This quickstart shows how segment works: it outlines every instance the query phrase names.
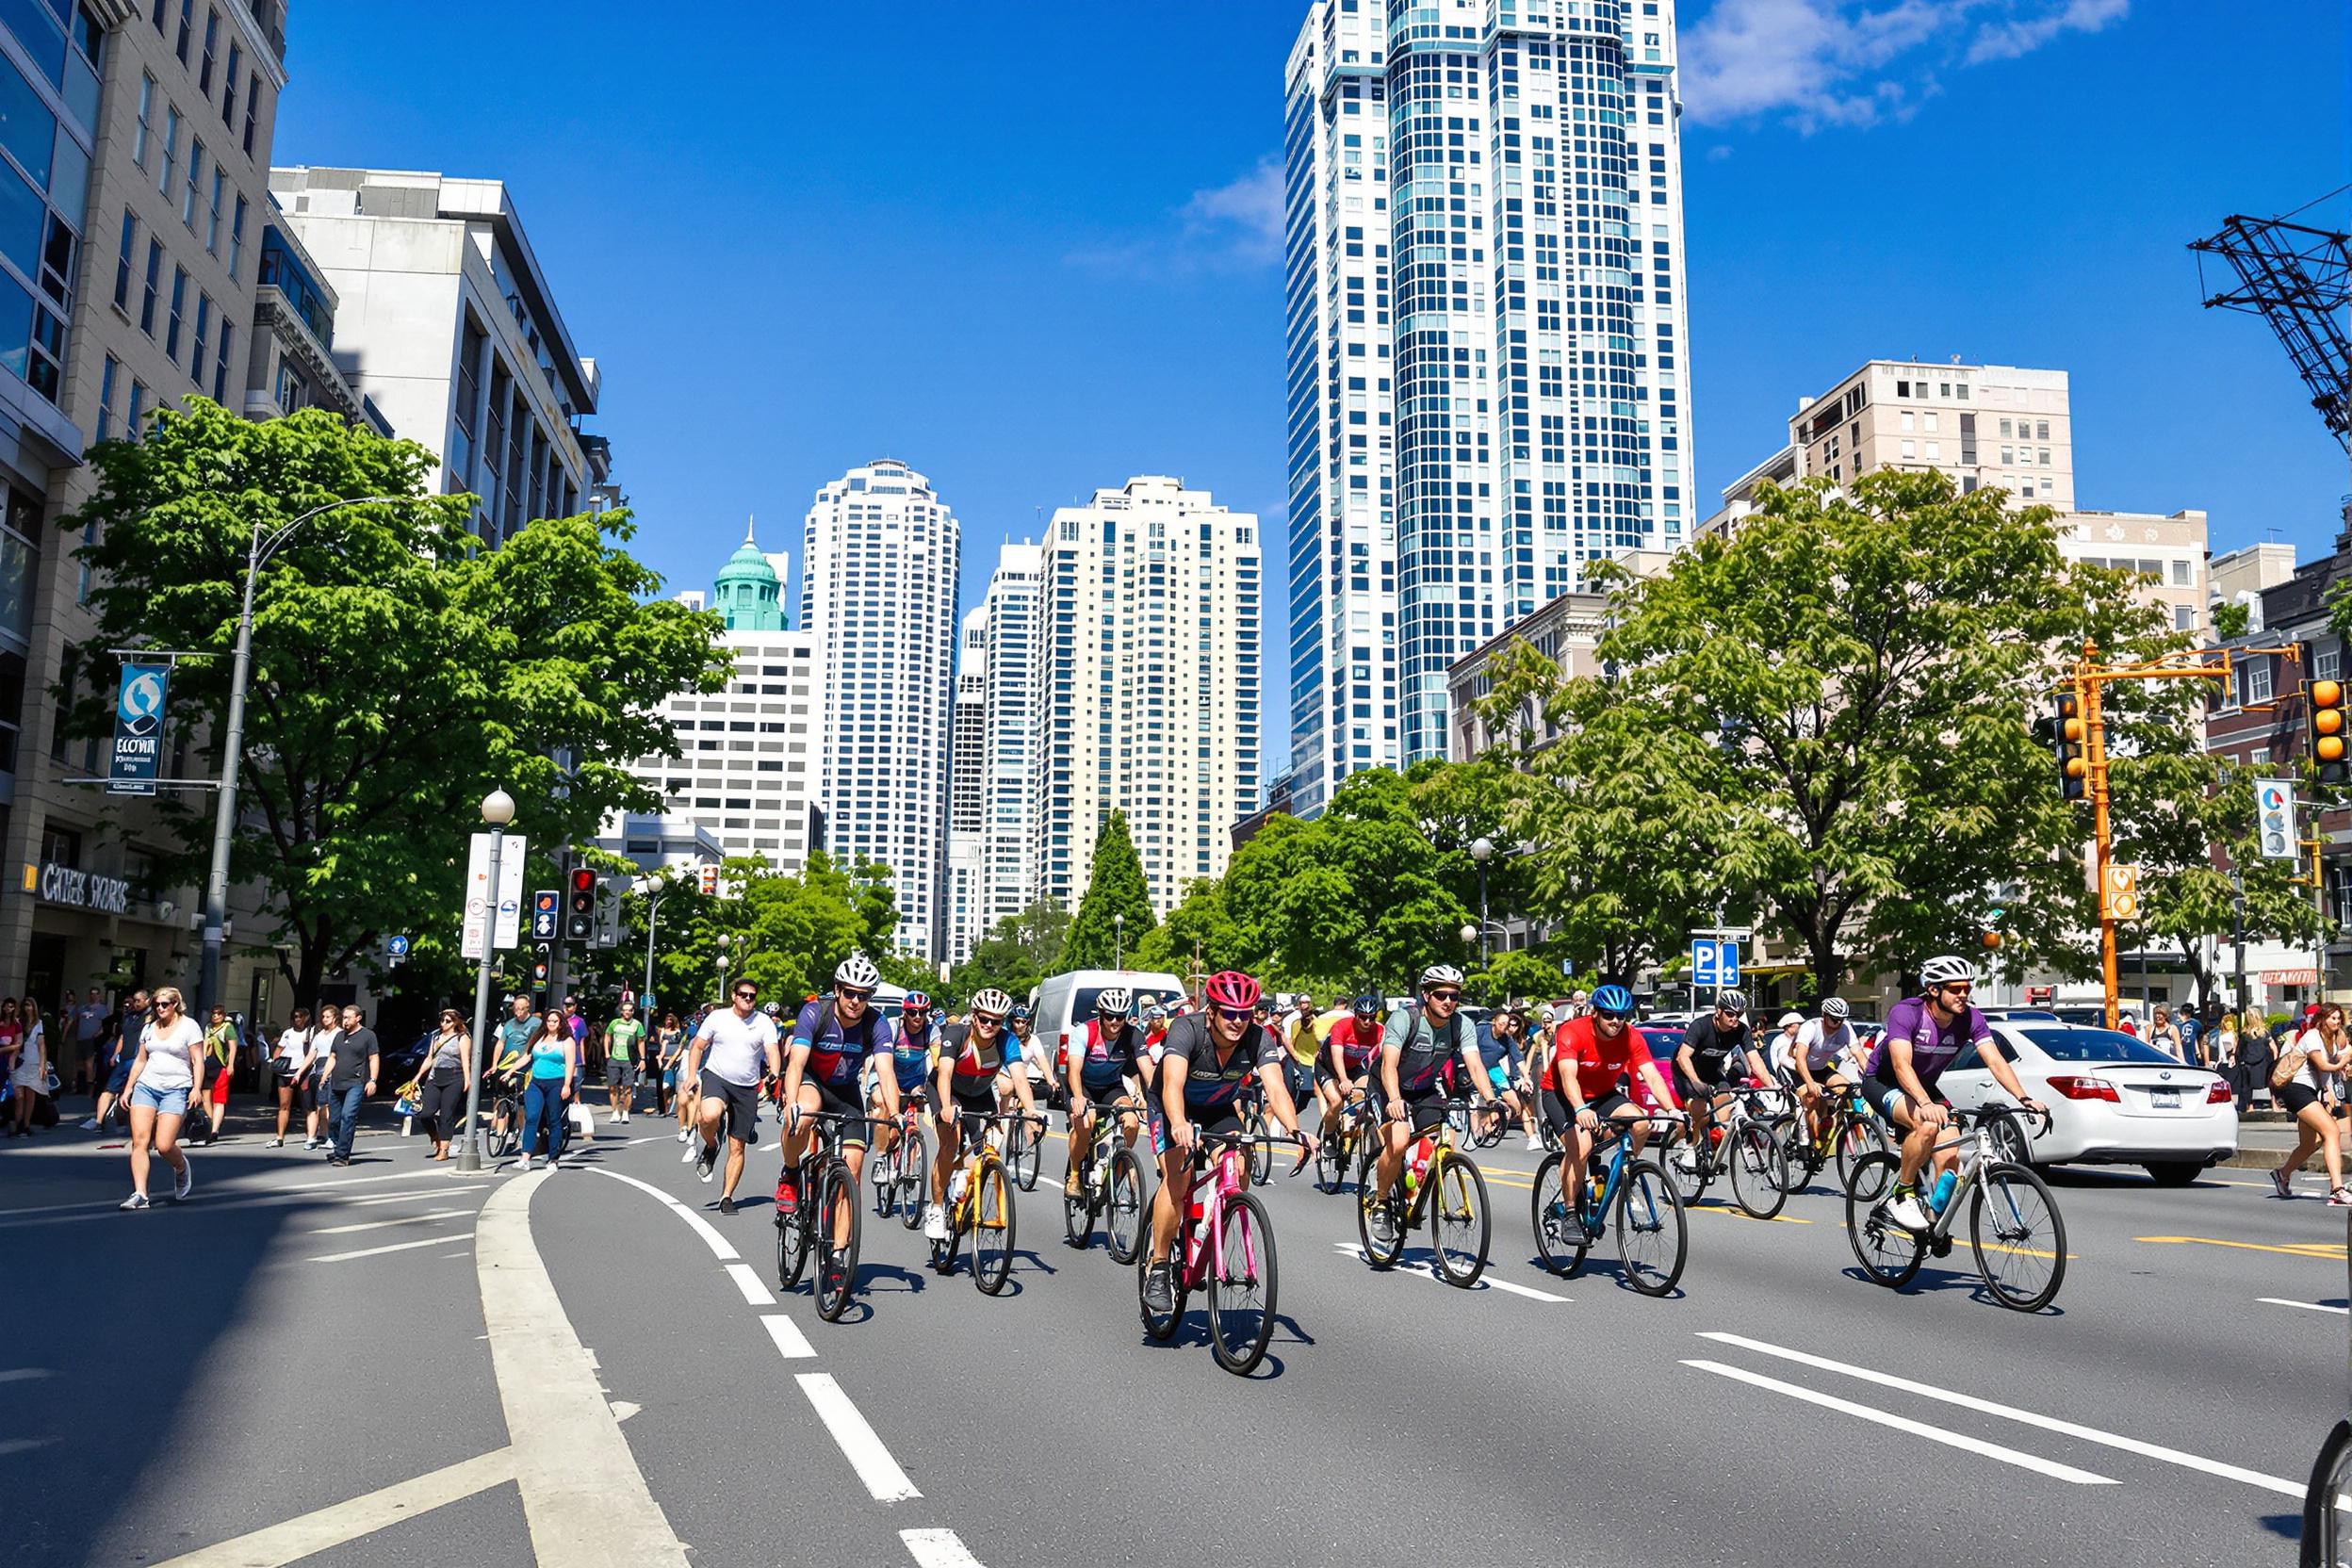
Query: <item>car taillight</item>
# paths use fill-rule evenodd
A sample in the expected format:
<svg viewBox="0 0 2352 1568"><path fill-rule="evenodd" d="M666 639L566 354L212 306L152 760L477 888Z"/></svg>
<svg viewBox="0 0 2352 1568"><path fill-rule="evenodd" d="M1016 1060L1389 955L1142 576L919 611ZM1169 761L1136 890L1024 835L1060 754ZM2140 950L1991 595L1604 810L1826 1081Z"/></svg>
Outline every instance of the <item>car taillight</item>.
<svg viewBox="0 0 2352 1568"><path fill-rule="evenodd" d="M2059 1075L2049 1078L2050 1086L2062 1097L2077 1101L2099 1101L2119 1102L2119 1094L2115 1085L2105 1079L2094 1076L2074 1076Z"/></svg>
<svg viewBox="0 0 2352 1568"><path fill-rule="evenodd" d="M2234 1093L2226 1080L2215 1079L2210 1086L2205 1103L2212 1104L2230 1102L2234 1098Z"/></svg>

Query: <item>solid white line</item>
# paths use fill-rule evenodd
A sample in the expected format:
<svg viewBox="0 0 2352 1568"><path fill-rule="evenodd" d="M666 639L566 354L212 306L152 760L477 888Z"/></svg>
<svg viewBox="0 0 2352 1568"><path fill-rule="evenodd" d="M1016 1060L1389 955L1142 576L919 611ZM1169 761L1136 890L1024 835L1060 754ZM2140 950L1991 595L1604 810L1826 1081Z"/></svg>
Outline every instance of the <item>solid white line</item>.
<svg viewBox="0 0 2352 1568"><path fill-rule="evenodd" d="M442 1235L412 1241L310 1257L304 1261L322 1262L341 1262L436 1246L445 1246L464 1239L460 1237Z"/></svg>
<svg viewBox="0 0 2352 1568"><path fill-rule="evenodd" d="M2196 1455L1860 1367L1729 1333L1710 1331L1700 1336L1999 1417L2292 1496L2302 1497L2307 1486Z"/></svg>
<svg viewBox="0 0 2352 1568"><path fill-rule="evenodd" d="M0 1441L0 1457L35 1449L57 1443L57 1438L41 1438L35 1439L12 1438Z"/></svg>
<svg viewBox="0 0 2352 1568"><path fill-rule="evenodd" d="M921 1568L985 1568L951 1528L904 1529L900 1537Z"/></svg>
<svg viewBox="0 0 2352 1568"><path fill-rule="evenodd" d="M723 1262L738 1261L741 1255L713 1226L674 1196L652 1184L612 1170L596 1168L596 1172L625 1183L661 1200L695 1230L715 1256Z"/></svg>
<svg viewBox="0 0 2352 1568"><path fill-rule="evenodd" d="M757 1306L775 1305L776 1298L767 1289L750 1266L740 1262L725 1265L726 1271L738 1286L747 1303Z"/></svg>
<svg viewBox="0 0 2352 1568"><path fill-rule="evenodd" d="M35 1380L53 1376L53 1371L45 1368L25 1367L22 1368L0 1369L0 1383Z"/></svg>
<svg viewBox="0 0 2352 1568"><path fill-rule="evenodd" d="M1490 1274L1482 1277L1473 1291L1490 1287L1552 1304L1568 1304L1572 1298L1494 1278ZM1400 1262L1391 1266L1391 1271L1409 1274L1450 1284L1428 1264ZM1363 1261L1365 1253L1360 1245L1340 1242L1333 1244L1336 1250Z"/></svg>
<svg viewBox="0 0 2352 1568"><path fill-rule="evenodd" d="M2352 1315L2352 1308L2275 1298L2257 1298L2259 1303L2272 1304L2342 1315Z"/></svg>
<svg viewBox="0 0 2352 1568"><path fill-rule="evenodd" d="M382 1489L159 1563L155 1568L279 1568L504 1483L514 1478L514 1450L502 1448L429 1474L401 1480Z"/></svg>
<svg viewBox="0 0 2352 1568"><path fill-rule="evenodd" d="M2116 1484L2113 1479L2034 1455L1941 1429L1718 1362L1685 1359L1682 1364L1949 1446L2078 1484Z"/></svg>
<svg viewBox="0 0 2352 1568"><path fill-rule="evenodd" d="M474 1211L449 1209L376 1221L359 1222L325 1228L315 1228L307 1233L326 1235L349 1233L424 1223L468 1215Z"/></svg>
<svg viewBox="0 0 2352 1568"><path fill-rule="evenodd" d="M774 1341L780 1355L787 1359L813 1359L817 1353L803 1332L790 1317L782 1315L763 1315L760 1320Z"/></svg>
<svg viewBox="0 0 2352 1568"><path fill-rule="evenodd" d="M918 1498L921 1494L889 1452L867 1421L829 1374L802 1373L795 1380L875 1501L889 1502Z"/></svg>

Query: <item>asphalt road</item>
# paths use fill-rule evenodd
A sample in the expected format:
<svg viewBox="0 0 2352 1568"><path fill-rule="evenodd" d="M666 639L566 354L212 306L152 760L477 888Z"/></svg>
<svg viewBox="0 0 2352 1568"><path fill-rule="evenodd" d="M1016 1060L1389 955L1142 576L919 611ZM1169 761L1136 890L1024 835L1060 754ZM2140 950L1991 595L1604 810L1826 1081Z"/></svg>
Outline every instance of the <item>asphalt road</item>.
<svg viewBox="0 0 2352 1568"><path fill-rule="evenodd" d="M1497 1214L1489 1282L1466 1293L1411 1269L1377 1274L1355 1256L1352 1202L1278 1177L1266 1196L1280 1246L1282 1322L1266 1364L1244 1380L1214 1365L1198 1305L1172 1345L1142 1338L1134 1272L1061 1241L1056 1140L1037 1193L1022 1196L1013 1284L998 1298L926 1270L922 1237L868 1218L860 1298L841 1325L819 1321L805 1285L776 1299L770 1188L777 1156L755 1155L741 1213L723 1217L660 1121L606 1129L573 1171L463 1178L423 1166L420 1141L368 1137L349 1171L248 1136L199 1153L193 1199L122 1215L122 1153L77 1133L0 1146L0 1292L10 1331L0 1356L0 1492L11 1527L0 1559L33 1564L518 1563L1158 1563L1195 1560L1441 1564L2232 1564L2291 1561L2303 1474L2346 1398L2345 1218L2312 1197L2280 1203L2259 1174L2232 1169L2172 1191L2122 1173L2058 1176L2072 1261L2053 1310L2031 1318L2001 1310L1979 1290L1965 1245L1899 1295L1859 1278L1825 1184L1763 1224L1709 1202L1691 1215L1690 1265L1674 1298L1637 1296L1605 1266L1562 1282L1535 1264L1527 1210L1534 1158L1511 1143L1483 1154Z"/></svg>

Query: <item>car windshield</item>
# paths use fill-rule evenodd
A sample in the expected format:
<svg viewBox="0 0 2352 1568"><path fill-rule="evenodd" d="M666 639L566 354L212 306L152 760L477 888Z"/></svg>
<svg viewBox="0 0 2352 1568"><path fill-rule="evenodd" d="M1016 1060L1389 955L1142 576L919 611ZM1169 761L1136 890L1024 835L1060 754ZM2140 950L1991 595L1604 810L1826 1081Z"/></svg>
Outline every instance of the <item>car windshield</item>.
<svg viewBox="0 0 2352 1568"><path fill-rule="evenodd" d="M2020 1034L2051 1059L2068 1063L2104 1062L2173 1066L2180 1065L2178 1059L2123 1033L2100 1028L2050 1026L2021 1029Z"/></svg>
<svg viewBox="0 0 2352 1568"><path fill-rule="evenodd" d="M1084 1021L1094 1017L1096 1000L1103 987L1081 987L1073 992L1070 1016L1073 1027L1083 1027ZM1139 1016L1140 1008L1154 1003L1171 1006L1180 993L1154 987L1133 988L1134 999L1130 1007L1130 1017Z"/></svg>

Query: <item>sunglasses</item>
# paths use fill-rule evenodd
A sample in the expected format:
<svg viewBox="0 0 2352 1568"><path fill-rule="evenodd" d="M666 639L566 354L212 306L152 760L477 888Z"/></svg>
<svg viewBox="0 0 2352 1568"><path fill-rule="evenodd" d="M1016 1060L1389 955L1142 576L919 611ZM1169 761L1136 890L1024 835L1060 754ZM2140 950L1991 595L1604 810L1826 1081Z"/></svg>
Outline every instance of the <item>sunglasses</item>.
<svg viewBox="0 0 2352 1568"><path fill-rule="evenodd" d="M863 989L846 987L837 988L837 998L845 1001L865 1002L870 1001L874 993L871 989Z"/></svg>
<svg viewBox="0 0 2352 1568"><path fill-rule="evenodd" d="M1426 994L1429 1001L1451 1003L1460 1001L1461 991L1454 989L1431 990Z"/></svg>
<svg viewBox="0 0 2352 1568"><path fill-rule="evenodd" d="M1254 1015L1252 1009L1244 1009L1218 1007L1212 1009L1216 1017L1230 1022L1246 1022L1251 1021Z"/></svg>
<svg viewBox="0 0 2352 1568"><path fill-rule="evenodd" d="M1004 1016L976 1011L972 1014L972 1022L975 1025L985 1025L992 1029L1002 1027L1005 1021Z"/></svg>
<svg viewBox="0 0 2352 1568"><path fill-rule="evenodd" d="M1631 1015L1625 1012L1598 1009L1594 1009L1593 1015L1595 1019L1603 1021L1625 1022Z"/></svg>
<svg viewBox="0 0 2352 1568"><path fill-rule="evenodd" d="M739 989L733 993L735 1000L756 1000L758 994L756 989Z"/></svg>

